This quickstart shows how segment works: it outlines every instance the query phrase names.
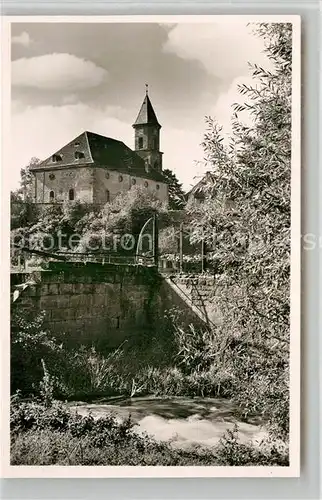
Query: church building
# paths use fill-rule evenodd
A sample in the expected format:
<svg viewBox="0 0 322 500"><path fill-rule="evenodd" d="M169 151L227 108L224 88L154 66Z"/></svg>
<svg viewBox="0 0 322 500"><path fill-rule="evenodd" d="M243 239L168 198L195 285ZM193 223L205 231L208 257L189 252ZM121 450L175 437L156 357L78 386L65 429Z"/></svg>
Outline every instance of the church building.
<svg viewBox="0 0 322 500"><path fill-rule="evenodd" d="M133 186L137 185L153 193L162 201L168 202L168 186L162 171L162 152L160 152L160 132L161 126L158 121L147 91L144 100L134 125L134 151L119 140L86 131L79 135L38 165L34 166L30 170L33 175L33 196L35 203L51 203L77 200L83 202L98 204L104 204L114 199L119 193L129 190Z"/></svg>

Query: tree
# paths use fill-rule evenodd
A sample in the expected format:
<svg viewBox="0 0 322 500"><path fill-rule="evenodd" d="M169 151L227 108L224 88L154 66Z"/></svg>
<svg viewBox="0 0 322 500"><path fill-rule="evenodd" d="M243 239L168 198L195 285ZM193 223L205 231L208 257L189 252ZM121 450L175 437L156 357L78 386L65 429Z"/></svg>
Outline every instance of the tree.
<svg viewBox="0 0 322 500"><path fill-rule="evenodd" d="M25 201L32 196L31 190L32 186L32 175L30 171L30 168L35 166L42 162L41 160L35 157L32 157L29 163L25 167L21 168L20 173L20 187L16 190L11 193L11 197L16 201L20 200Z"/></svg>
<svg viewBox="0 0 322 500"><path fill-rule="evenodd" d="M167 214L167 207L154 194L139 186L133 186L130 190L120 193L112 202L108 203L97 213L95 217L89 217L82 229L83 234L79 244L79 249L85 252L88 247L97 248L97 251L102 251L102 243L108 249L112 251L116 251L115 244L117 240L117 236L121 237L129 234L135 241L135 245L129 249L117 244L117 253L124 253L128 256L134 253L138 236L145 222L155 214Z"/></svg>
<svg viewBox="0 0 322 500"><path fill-rule="evenodd" d="M52 251L65 250L83 253L106 252L122 252L126 255L132 255L135 251L135 245L129 251L128 247L124 248L119 244L115 247L117 239L125 235L131 235L132 240L136 240L144 224L153 214L158 213L165 219L168 214L166 204L161 202L155 195L150 193L145 189L134 185L131 190L119 194L112 202L100 207L78 201L50 205L37 212L37 204L19 201L13 204L12 217L12 237L17 244L24 240L26 246L30 243L34 249ZM30 217L29 209L35 210L37 217Z"/></svg>
<svg viewBox="0 0 322 500"><path fill-rule="evenodd" d="M168 169L163 170L163 174L168 184L169 200L169 208L173 210L180 210L184 208L185 204L185 195L181 184L174 173Z"/></svg>
<svg viewBox="0 0 322 500"><path fill-rule="evenodd" d="M205 188L205 200L203 204L191 208L195 239L200 241L201 227L207 243L213 247L212 258L221 264L218 284L222 285L221 306L225 313L224 327L235 341L235 377L244 382L238 387L239 401L247 411L261 412L271 420L282 436L288 432L288 390L290 247L291 112L292 24L262 23L255 27L255 33L264 38L266 54L273 64L273 71L268 71L254 64L251 69L257 85L239 87L240 93L246 98L246 103L234 105L233 132L230 144L225 146L220 127L211 117L207 119L208 126L203 145L208 163L212 165L213 179ZM253 122L246 126L241 120L241 115L247 111Z"/></svg>
<svg viewBox="0 0 322 500"><path fill-rule="evenodd" d="M33 203L31 190L32 188L32 175L30 171L30 167L39 163L39 159L33 157L27 166L21 169L20 174L20 187L14 191L11 192L10 200L11 206L11 229L14 230L32 225L38 219L38 207Z"/></svg>
<svg viewBox="0 0 322 500"><path fill-rule="evenodd" d="M11 229L15 229L28 226L34 223L38 216L38 210L32 199L32 175L30 171L30 167L39 164L40 160L38 158L32 157L28 165L20 170L20 187L14 191L11 192L10 203L11 201Z"/></svg>

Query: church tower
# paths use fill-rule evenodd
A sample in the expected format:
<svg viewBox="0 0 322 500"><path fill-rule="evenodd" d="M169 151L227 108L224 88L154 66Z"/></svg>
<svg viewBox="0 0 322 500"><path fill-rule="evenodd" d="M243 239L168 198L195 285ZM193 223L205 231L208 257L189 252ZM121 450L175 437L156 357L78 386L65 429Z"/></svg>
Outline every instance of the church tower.
<svg viewBox="0 0 322 500"><path fill-rule="evenodd" d="M133 126L135 133L135 151L139 156L145 160L147 170L152 168L160 172L162 171L162 157L163 153L159 151L160 145L160 132L161 126L158 121L150 100L149 98L147 84L146 86L146 94L137 118Z"/></svg>

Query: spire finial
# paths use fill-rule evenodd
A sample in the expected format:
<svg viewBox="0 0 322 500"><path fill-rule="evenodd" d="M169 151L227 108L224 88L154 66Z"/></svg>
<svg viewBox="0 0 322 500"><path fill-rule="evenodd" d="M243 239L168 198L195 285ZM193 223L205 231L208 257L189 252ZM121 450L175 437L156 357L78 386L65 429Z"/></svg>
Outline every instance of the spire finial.
<svg viewBox="0 0 322 500"><path fill-rule="evenodd" d="M148 95L148 85L146 82L145 87L146 91L145 89L146 92L146 95Z"/></svg>

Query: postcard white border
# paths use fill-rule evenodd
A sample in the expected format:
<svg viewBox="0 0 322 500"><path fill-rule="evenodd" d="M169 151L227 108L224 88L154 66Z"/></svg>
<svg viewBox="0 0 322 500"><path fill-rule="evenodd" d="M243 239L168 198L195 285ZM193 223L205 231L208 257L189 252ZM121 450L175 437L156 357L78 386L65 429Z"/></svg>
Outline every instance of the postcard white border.
<svg viewBox="0 0 322 500"><path fill-rule="evenodd" d="M1 422L2 439L1 446L1 476L8 478L37 478L41 477L56 478L123 478L170 477L174 478L193 477L299 477L300 473L300 376L301 354L300 344L301 326L301 301L300 297L301 285L301 19L299 15L213 15L207 16L183 15L141 15L125 16L4 16L1 20L1 50L2 86L1 90L2 110L1 122L2 126L1 158L2 162L2 193L1 218L2 228L1 251L1 274L2 278L1 299L3 326L1 357L1 387L2 391ZM197 466L181 467L135 466L10 466L9 408L10 404L9 370L10 362L9 356L10 346L9 329L10 291L9 206L9 189L11 137L10 132L11 74L11 23L129 23L208 23L229 20L239 20L243 18L251 22L291 22L293 27L292 70L292 137L291 214L291 320L290 359L290 465L286 467L221 467L215 466L201 467Z"/></svg>

